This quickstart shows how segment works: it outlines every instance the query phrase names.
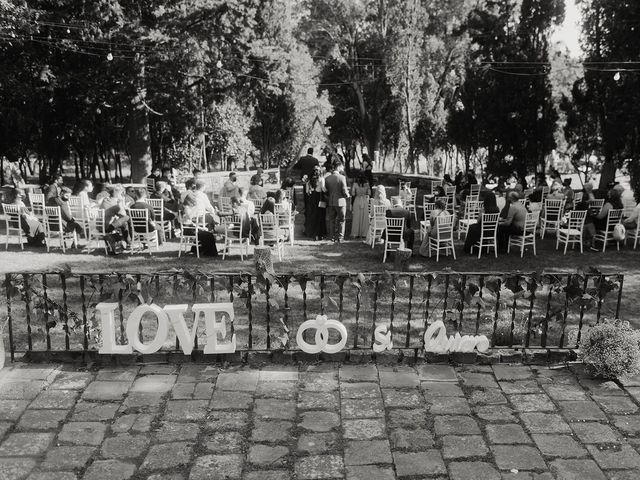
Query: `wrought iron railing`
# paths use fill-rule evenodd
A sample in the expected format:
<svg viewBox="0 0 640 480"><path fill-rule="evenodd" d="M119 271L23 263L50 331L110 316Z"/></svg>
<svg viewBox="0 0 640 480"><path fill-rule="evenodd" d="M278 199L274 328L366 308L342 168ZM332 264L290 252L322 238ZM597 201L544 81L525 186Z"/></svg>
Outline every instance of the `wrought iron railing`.
<svg viewBox="0 0 640 480"><path fill-rule="evenodd" d="M13 359L16 352L68 352L97 353L101 340L100 322L95 307L100 302L116 303L117 342L125 343L125 322L135 307L146 302L161 305L230 302L236 315L226 336L236 334L237 351L297 351L296 332L303 322L323 315L343 323L349 333L345 350L371 349L375 342L374 331L381 324L388 325L395 349L412 349L417 355L423 349L425 328L436 320L443 320L449 334L487 335L493 347L559 349L576 347L586 329L607 317L619 318L624 277L620 274L586 273L346 273L338 276L319 273L291 274L262 277L251 273L196 273L176 270L156 273L74 273L70 272L6 274L4 282L10 351ZM139 336L143 342L155 337L155 320L146 318L140 323ZM171 330L169 339L160 351L180 352L180 344ZM207 340L200 328L195 339L197 352Z"/></svg>

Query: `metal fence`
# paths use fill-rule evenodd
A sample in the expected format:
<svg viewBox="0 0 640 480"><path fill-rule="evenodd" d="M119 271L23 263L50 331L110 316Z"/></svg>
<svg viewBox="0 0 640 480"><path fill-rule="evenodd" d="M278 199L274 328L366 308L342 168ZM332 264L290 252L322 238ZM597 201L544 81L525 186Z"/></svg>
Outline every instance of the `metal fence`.
<svg viewBox="0 0 640 480"><path fill-rule="evenodd" d="M372 349L375 327L387 324L395 349L413 349L416 355L423 349L425 329L436 320L443 320L449 333L487 335L493 347L558 349L576 347L586 329L605 318L618 318L624 277L619 274L581 273L347 273L339 275L312 273L259 277L251 273L196 273L178 270L150 274L128 273L19 273L6 275L4 284L11 356L19 352L80 352L83 356L96 354L101 341L100 322L95 310L96 303L117 302L117 342L125 343L125 321L133 309L146 302L160 305L229 302L233 304L235 317L226 336L237 335L237 351L299 351L295 333L304 321L323 315L343 323L349 333L345 350ZM143 319L139 329L139 339L144 342L154 338L157 326L155 319ZM180 352L180 344L171 330L162 352ZM198 329L195 350L199 351L206 340L204 332Z"/></svg>

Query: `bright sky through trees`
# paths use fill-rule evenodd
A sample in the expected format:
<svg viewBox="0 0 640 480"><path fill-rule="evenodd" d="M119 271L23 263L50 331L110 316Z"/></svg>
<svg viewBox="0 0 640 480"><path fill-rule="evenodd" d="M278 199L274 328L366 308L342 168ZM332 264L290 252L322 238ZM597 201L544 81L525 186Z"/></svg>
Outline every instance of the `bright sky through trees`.
<svg viewBox="0 0 640 480"><path fill-rule="evenodd" d="M565 0L565 19L563 25L555 31L552 37L552 42L561 42L565 44L568 49L571 56L574 57L579 57L583 54L579 43L580 31L580 15L579 10L576 4L576 0Z"/></svg>

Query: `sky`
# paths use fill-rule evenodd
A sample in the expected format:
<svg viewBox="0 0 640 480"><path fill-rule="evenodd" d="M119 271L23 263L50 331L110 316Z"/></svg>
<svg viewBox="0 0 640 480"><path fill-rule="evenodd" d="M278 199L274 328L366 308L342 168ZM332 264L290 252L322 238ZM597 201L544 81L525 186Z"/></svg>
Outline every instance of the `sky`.
<svg viewBox="0 0 640 480"><path fill-rule="evenodd" d="M565 0L565 19L563 24L559 29L555 31L552 37L552 42L563 42L569 50L571 56L576 57L581 56L582 52L579 44L580 28L579 24L580 18L580 14L575 2L575 0Z"/></svg>

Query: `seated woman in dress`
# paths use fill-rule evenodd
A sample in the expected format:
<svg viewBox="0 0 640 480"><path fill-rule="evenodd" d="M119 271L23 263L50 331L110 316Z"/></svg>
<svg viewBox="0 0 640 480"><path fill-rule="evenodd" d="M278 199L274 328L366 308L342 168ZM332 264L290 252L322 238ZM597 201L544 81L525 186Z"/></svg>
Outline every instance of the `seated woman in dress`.
<svg viewBox="0 0 640 480"><path fill-rule="evenodd" d="M481 234L481 230L482 214L493 214L500 213L500 210L497 204L497 200L495 194L488 190L484 195L483 203L480 209L477 223L469 226L465 240L464 249L464 253L470 253L473 246L480 240Z"/></svg>
<svg viewBox="0 0 640 480"><path fill-rule="evenodd" d="M377 185L374 189L373 198L371 201L373 206L384 206L387 208L391 208L391 203L386 194L386 188L382 185Z"/></svg>
<svg viewBox="0 0 640 480"><path fill-rule="evenodd" d="M43 226L39 221L27 207L24 202L26 196L24 190L20 188L14 188L8 192L7 197L8 204L18 206L21 216L21 226L23 231L27 238L27 244L33 246L40 247L45 246L45 235Z"/></svg>
<svg viewBox="0 0 640 480"><path fill-rule="evenodd" d="M621 195L619 190L611 188L607 193L607 198L602 208L599 213L592 217L591 221L587 224L585 220L585 231L591 236L591 250L596 251L600 251L595 248L595 236L597 232L606 230L609 211L615 209L623 209L623 204L621 200Z"/></svg>
<svg viewBox="0 0 640 480"><path fill-rule="evenodd" d="M257 175L252 176L250 180L250 186L247 194L247 198L260 200L264 199L267 195L266 191L263 186L263 181L261 175L255 174Z"/></svg>

